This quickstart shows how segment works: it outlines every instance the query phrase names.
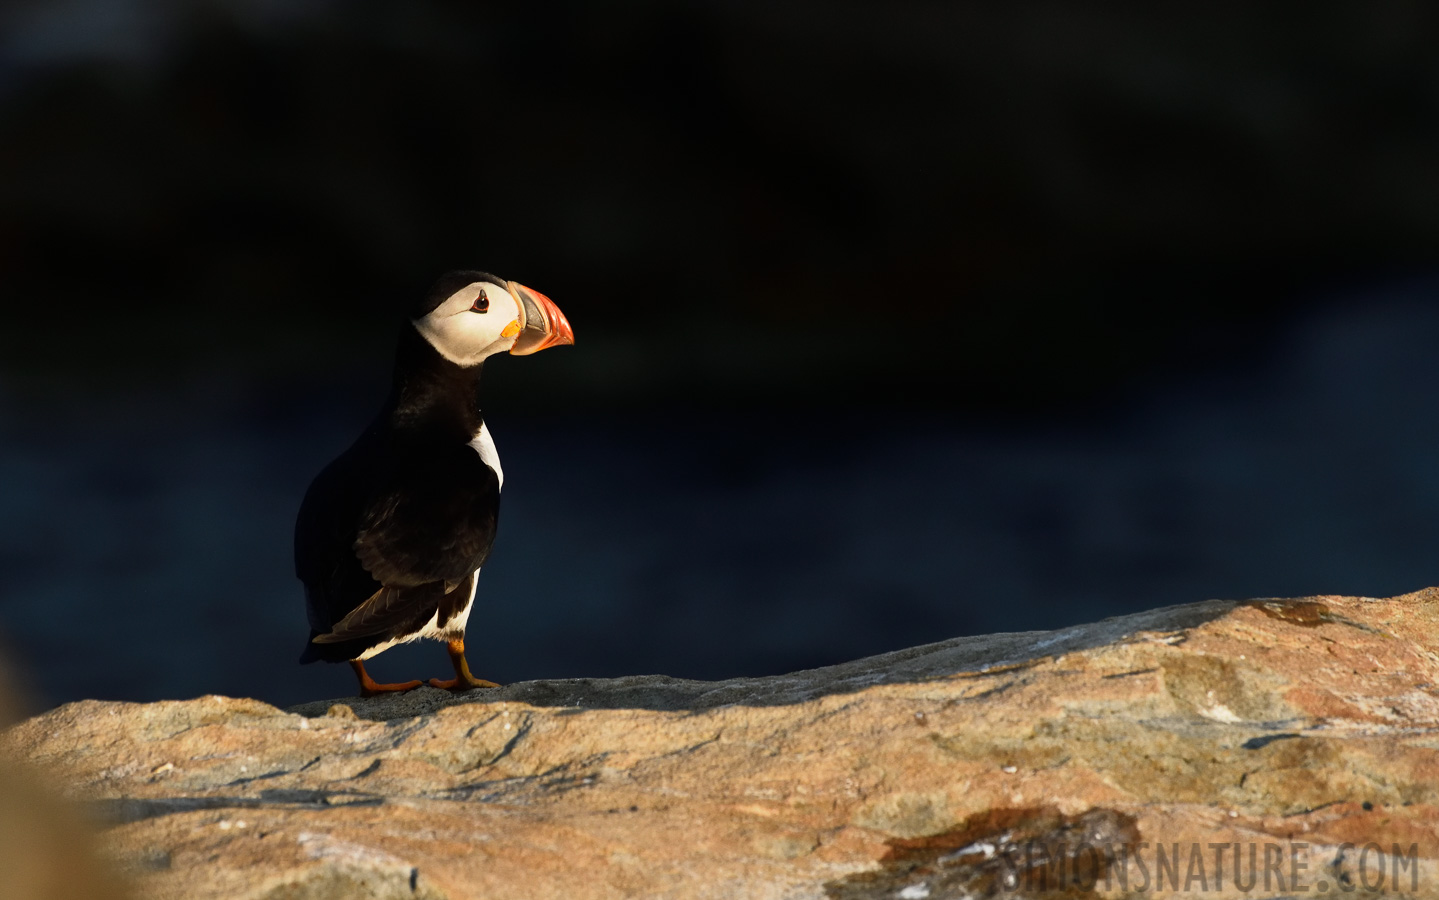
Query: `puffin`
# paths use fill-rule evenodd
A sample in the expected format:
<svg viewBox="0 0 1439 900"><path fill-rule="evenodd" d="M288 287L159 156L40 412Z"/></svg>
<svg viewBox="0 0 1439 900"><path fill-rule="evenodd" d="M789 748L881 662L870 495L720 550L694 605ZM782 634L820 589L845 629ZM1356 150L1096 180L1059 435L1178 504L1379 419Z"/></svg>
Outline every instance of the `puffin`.
<svg viewBox="0 0 1439 900"><path fill-rule="evenodd" d="M423 682L376 683L365 670L365 661L395 645L419 639L446 641L455 678L429 680L431 686L458 691L499 686L471 674L465 655L464 638L481 568L486 564L495 536L504 474L497 450L478 406L479 377L485 360L500 353L523 356L574 342L572 327L557 305L541 292L481 271L461 270L443 274L402 325L394 362L392 387L380 413L352 445L317 474L303 498L294 531L294 569L304 588L310 635L299 662L348 662L358 678L361 696L411 690Z"/></svg>

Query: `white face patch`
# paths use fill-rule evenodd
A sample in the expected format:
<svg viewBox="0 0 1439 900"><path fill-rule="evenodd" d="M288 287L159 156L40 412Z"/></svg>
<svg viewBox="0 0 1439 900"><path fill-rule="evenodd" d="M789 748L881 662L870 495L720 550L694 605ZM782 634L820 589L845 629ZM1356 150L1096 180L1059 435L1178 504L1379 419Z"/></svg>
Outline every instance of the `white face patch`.
<svg viewBox="0 0 1439 900"><path fill-rule="evenodd" d="M414 325L421 335L445 358L461 366L477 365L490 356L510 350L514 345L519 330L508 337L501 336L506 327L517 320L523 325L522 313L517 301L506 288L487 282L475 282L455 292L428 315L414 321ZM488 304L488 312L477 312L472 309L483 291Z"/></svg>

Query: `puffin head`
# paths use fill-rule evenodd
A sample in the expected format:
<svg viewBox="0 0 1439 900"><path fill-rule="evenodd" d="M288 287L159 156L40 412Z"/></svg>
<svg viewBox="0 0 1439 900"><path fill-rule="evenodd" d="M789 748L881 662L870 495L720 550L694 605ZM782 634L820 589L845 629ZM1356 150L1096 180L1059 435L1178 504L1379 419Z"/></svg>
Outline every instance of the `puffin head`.
<svg viewBox="0 0 1439 900"><path fill-rule="evenodd" d="M548 297L519 283L507 281L485 272L461 269L441 276L424 300L412 312L412 323L421 336L445 358L461 366L475 366L496 353L508 352L514 355L528 355L551 346L574 343L573 331L566 317Z"/></svg>

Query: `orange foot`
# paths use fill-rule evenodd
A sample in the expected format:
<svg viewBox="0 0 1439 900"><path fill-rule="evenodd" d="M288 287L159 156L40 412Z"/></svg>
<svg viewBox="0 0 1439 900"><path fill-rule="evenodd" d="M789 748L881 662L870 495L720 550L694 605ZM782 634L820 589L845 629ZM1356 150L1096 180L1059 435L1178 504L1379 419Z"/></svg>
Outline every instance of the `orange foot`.
<svg viewBox="0 0 1439 900"><path fill-rule="evenodd" d="M423 682L417 680L403 683L397 683L385 684L377 683L368 675L361 660L356 659L349 662L356 673L360 684L360 693L362 697L373 697L384 693L401 692L407 691L421 686Z"/></svg>
<svg viewBox="0 0 1439 900"><path fill-rule="evenodd" d="M432 679L428 682L431 686L442 689L463 691L475 688L496 688L501 686L497 683L474 677L469 670L465 656L463 639L448 641L448 651L456 674L455 678L446 680Z"/></svg>
<svg viewBox="0 0 1439 900"><path fill-rule="evenodd" d="M437 688L453 690L466 690L474 688L496 688L502 686L494 682L470 676L464 679L458 677L444 680L433 678L428 681L429 685Z"/></svg>

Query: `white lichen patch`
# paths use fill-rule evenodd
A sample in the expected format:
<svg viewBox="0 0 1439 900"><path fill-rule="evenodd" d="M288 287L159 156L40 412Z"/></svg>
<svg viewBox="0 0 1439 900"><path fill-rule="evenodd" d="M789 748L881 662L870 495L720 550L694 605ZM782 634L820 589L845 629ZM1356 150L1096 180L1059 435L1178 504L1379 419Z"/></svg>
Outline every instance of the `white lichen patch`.
<svg viewBox="0 0 1439 900"><path fill-rule="evenodd" d="M309 858L342 861L366 868L388 868L395 867L412 868L409 863L385 851L342 840L326 834L301 831L296 839Z"/></svg>
<svg viewBox="0 0 1439 900"><path fill-rule="evenodd" d="M1197 711L1205 717L1210 719L1228 724L1242 723L1244 720L1223 704L1215 704L1210 706L1201 708Z"/></svg>

